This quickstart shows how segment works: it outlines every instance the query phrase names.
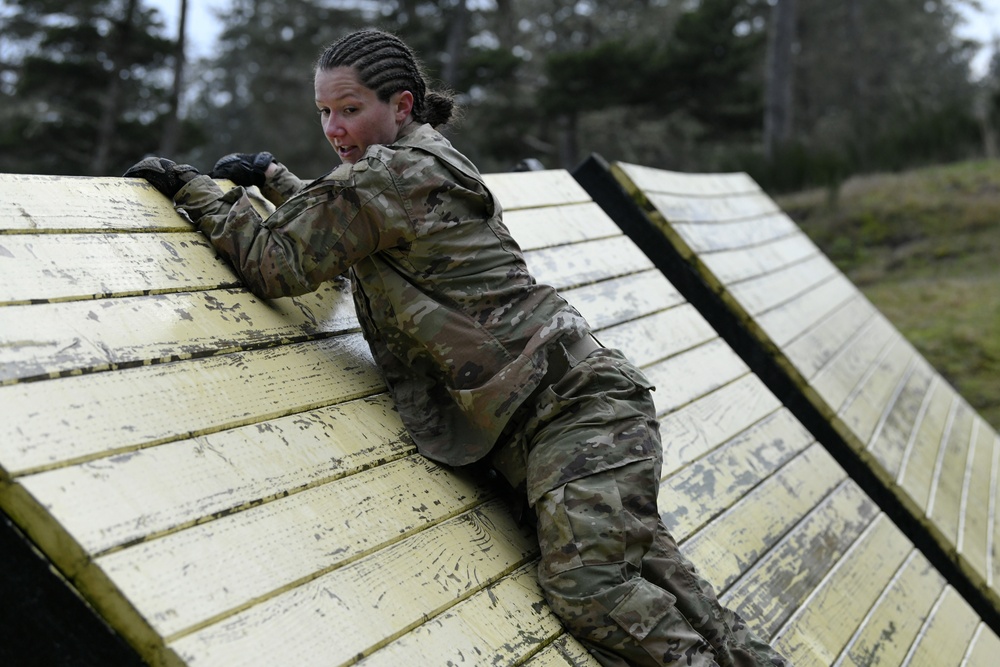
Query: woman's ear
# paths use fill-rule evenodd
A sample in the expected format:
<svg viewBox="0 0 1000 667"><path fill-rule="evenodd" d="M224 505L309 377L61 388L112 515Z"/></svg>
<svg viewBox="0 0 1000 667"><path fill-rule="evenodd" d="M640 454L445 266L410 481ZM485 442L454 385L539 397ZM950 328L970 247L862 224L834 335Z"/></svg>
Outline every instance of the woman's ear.
<svg viewBox="0 0 1000 667"><path fill-rule="evenodd" d="M404 90L396 93L393 97L394 99L394 110L397 122L401 123L409 116L412 111L414 102L413 94L408 90Z"/></svg>

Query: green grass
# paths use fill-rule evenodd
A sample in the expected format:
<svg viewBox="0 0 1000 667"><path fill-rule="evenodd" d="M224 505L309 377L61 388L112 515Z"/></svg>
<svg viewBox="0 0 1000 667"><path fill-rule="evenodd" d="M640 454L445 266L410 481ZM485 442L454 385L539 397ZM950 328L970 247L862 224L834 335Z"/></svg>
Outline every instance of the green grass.
<svg viewBox="0 0 1000 667"><path fill-rule="evenodd" d="M1000 161L977 161L891 174L856 177L845 182L837 191L814 190L775 198L779 204L960 393L995 429L1000 430Z"/></svg>

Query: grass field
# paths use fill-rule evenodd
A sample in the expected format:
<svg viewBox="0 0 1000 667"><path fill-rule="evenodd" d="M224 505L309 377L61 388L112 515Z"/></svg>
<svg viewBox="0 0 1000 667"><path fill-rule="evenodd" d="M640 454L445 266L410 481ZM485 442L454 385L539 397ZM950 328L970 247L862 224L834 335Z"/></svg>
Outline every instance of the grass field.
<svg viewBox="0 0 1000 667"><path fill-rule="evenodd" d="M979 161L921 169L903 173L856 177L846 181L837 191L816 190L777 197L777 202L805 231L993 427L1000 431L1000 161Z"/></svg>

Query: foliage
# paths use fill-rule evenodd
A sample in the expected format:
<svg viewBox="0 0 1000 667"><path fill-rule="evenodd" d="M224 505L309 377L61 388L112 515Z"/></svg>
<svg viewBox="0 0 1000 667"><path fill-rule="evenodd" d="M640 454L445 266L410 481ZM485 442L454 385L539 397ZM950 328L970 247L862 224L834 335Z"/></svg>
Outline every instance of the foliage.
<svg viewBox="0 0 1000 667"><path fill-rule="evenodd" d="M158 24L154 12L142 11L136 16L132 37L124 46L127 65L116 70L111 53L122 30L123 2L111 0L19 0L10 3L16 11L9 14L0 27L6 41L4 75L0 98L0 170L58 174L89 174L99 147L97 143L104 98L114 77L118 77L126 104L119 112L109 159L118 174L158 143L159 134L151 132L167 109L167 78L170 42L151 33Z"/></svg>

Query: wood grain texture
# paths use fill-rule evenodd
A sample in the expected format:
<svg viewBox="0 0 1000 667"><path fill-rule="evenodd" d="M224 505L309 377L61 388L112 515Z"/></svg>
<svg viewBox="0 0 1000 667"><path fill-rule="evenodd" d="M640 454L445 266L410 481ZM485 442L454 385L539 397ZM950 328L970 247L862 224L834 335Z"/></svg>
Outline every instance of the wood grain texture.
<svg viewBox="0 0 1000 667"><path fill-rule="evenodd" d="M890 492L964 572L973 587L980 589L1000 611L1000 592L996 579L997 480L996 432L969 410L967 404L853 285L792 223L782 226L783 216L747 175L681 174L616 162L609 174L629 193L652 225L694 270L707 288L718 294L756 344L759 352L774 358L776 372L782 372ZM856 637L860 647L852 654L835 641L810 659L810 638L794 645L807 663L825 664L836 658L847 664L882 652L872 631L861 629ZM889 661L899 661L899 646L894 646ZM800 614L792 622L800 626L807 618ZM827 606L829 601L810 601L810 605Z"/></svg>
<svg viewBox="0 0 1000 667"><path fill-rule="evenodd" d="M0 313L0 400L7 418L0 428L0 501L103 617L155 665L304 664L512 664L593 667L597 664L563 629L543 600L535 578L537 547L531 528L516 524L490 481L437 465L415 453L358 330L345 282L301 298L262 302L247 294L213 252L151 187L136 181L52 178L29 187L66 188L62 205L93 201L97 212L61 223L38 206L0 230L0 247L43 249L33 271L45 280L18 282ZM664 454L660 500L665 519L689 553L738 609L769 638L811 637L818 618L835 618L845 626L826 650L865 645L864 615L842 611L830 587L861 580L874 601L908 600L908 587L893 588L894 572L855 554L884 518L796 419L565 171L489 175L530 267L590 320L603 343L621 348L653 380ZM796 277L803 267L821 265L813 247L786 235L788 222L744 174L687 181L712 197L738 192L739 203L690 207L694 219L725 210L735 236L756 245L739 250L725 244L712 255L731 259L750 293L754 276ZM928 491L939 513L955 514L970 557L994 566L993 515L970 514L968 496L954 496L949 473L963 466L948 456L924 463L896 444L911 477L929 464ZM911 363L897 381L872 386L861 373L845 403L887 393L921 405L919 366ZM996 481L978 471L984 456L997 469L996 447L983 429L968 432L964 472L978 488ZM849 336L815 341L827 359L845 358ZM872 440L897 432L891 411L879 417ZM913 548L900 534L887 534L883 544L908 555ZM972 640L980 653L994 644L995 635L981 628ZM813 649L802 642L784 644L796 664ZM792 339L818 332L829 305ZM803 311L805 295L767 308ZM0 268L32 265L23 252ZM61 262L81 242L81 260ZM927 620L918 614L905 619L908 629ZM755 215L769 216L759 228L748 223Z"/></svg>

